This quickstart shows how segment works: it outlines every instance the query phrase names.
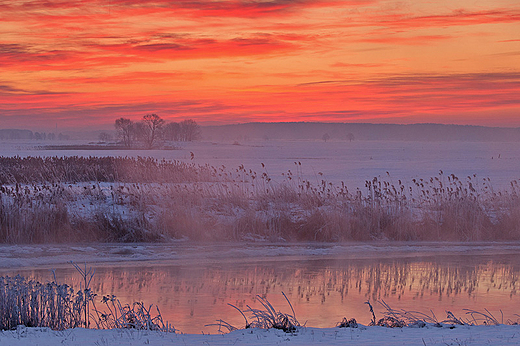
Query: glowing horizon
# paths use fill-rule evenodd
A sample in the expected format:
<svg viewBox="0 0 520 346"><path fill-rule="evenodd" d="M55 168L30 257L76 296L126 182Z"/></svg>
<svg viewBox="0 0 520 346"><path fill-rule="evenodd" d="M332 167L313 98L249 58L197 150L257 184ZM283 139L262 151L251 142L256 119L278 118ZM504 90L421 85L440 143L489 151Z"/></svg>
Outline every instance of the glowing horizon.
<svg viewBox="0 0 520 346"><path fill-rule="evenodd" d="M435 123L496 126L520 126L520 4L514 0L484 1L395 2L382 0L217 1L185 0L174 1L100 0L77 2L67 0L0 0L0 127L53 128L57 123L62 128L99 128L112 126L115 119L122 116L137 120L147 113L156 113L170 122L192 117L201 124L310 121L328 122Z"/></svg>

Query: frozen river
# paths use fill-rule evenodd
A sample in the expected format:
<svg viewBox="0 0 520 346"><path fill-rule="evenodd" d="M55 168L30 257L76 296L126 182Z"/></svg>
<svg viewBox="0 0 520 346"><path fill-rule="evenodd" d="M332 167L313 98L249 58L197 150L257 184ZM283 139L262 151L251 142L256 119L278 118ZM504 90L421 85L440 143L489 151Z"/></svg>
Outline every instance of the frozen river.
<svg viewBox="0 0 520 346"><path fill-rule="evenodd" d="M483 312L487 308L499 321L516 320L520 298L518 294L520 271L519 244L468 244L418 243L360 244L340 244L260 245L256 244L198 245L181 244L157 245L35 246L4 246L0 248L4 268L0 270L0 275L20 275L42 281L52 280L51 268L55 268L58 282L72 284L77 290L80 286L80 275L65 261L74 260L77 264L86 261L97 270L91 286L99 298L106 294L114 294L124 303L139 301L159 306L164 317L173 323L176 328L187 333L215 332L217 328L204 326L221 319L240 327L245 323L239 313L226 304L230 303L244 310L249 305L255 308L262 307L255 299L256 295L264 296L279 310L290 313L290 308L282 295L283 291L292 303L299 321L313 327L332 327L344 317L353 318L366 325L372 318L365 303L368 299L373 303L378 318L382 317L383 307L375 302L383 300L393 308L426 313L433 311L439 321L446 318L445 310L452 311L456 316L467 318L465 308Z"/></svg>

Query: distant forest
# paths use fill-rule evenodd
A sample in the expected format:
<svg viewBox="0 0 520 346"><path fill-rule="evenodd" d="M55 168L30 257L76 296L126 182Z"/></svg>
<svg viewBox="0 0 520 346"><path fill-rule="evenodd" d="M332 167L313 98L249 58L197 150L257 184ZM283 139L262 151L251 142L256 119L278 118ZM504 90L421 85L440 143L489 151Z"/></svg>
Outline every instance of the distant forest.
<svg viewBox="0 0 520 346"><path fill-rule="evenodd" d="M17 129L0 129L0 140L25 140L29 139L40 140L54 140L56 139L61 140L65 140L69 139L69 136L61 133L57 135L55 133L35 132L29 130Z"/></svg>
<svg viewBox="0 0 520 346"><path fill-rule="evenodd" d="M344 123L286 122L288 123L251 123L215 126L202 126L202 138L206 140L224 141L228 140L243 141L263 139L268 140L286 139L291 140L314 140L337 141L372 140L437 141L478 141L501 142L515 142L520 141L520 128L491 127L463 125L417 124L404 125L392 124Z"/></svg>
<svg viewBox="0 0 520 346"><path fill-rule="evenodd" d="M283 123L251 123L211 126L201 126L197 138L208 141L229 141L246 142L250 140L312 140L335 141L381 140L410 141L451 141L520 142L520 128L491 127L463 125L419 124L400 125L396 124L341 123L289 122ZM0 129L0 140L52 140L85 139L106 141L116 137L116 133L99 130L87 132L75 131L68 131L56 134L19 129ZM105 135L107 139L100 139ZM170 140L177 140L175 137Z"/></svg>

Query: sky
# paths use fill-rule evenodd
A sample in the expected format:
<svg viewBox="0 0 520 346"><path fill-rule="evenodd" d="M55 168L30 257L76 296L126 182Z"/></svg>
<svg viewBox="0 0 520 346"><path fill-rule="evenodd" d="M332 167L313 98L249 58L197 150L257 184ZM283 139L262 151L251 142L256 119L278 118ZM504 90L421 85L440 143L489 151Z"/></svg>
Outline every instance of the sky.
<svg viewBox="0 0 520 346"><path fill-rule="evenodd" d="M118 117L138 120L147 113L155 113L168 121L179 121L190 118L201 124L296 121L397 123L436 123L520 127L520 2L516 0L410 0L398 1L376 0L213 0L82 0L0 0L0 128L111 128Z"/></svg>

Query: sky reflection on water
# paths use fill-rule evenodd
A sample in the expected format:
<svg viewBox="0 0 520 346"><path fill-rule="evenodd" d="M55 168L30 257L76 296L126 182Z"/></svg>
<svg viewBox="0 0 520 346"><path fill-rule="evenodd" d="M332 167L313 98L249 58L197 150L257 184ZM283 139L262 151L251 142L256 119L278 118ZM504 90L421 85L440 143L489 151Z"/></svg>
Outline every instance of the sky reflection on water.
<svg viewBox="0 0 520 346"><path fill-rule="evenodd" d="M293 305L299 322L316 327L332 327L344 317L355 318L366 325L372 316L364 302L385 300L392 308L430 313L431 309L440 321L445 318L445 310L453 311L457 316L464 316L464 309L489 310L501 321L503 311L504 321L517 318L519 298L517 292L520 267L518 257L513 255L489 256L439 254L435 256L408 258L354 260L350 259L321 259L316 256L272 259L250 262L240 259L224 260L202 265L140 262L126 265L95 265L96 271L92 286L99 298L106 294L114 294L124 303L138 301L158 304L165 319L173 323L176 328L187 333L215 332L216 328L204 326L220 319L243 328L243 318L228 303L232 304L243 310L248 306L261 307L255 300L256 294L265 297L279 310L290 313L290 308L280 292L285 292ZM59 282L72 284L77 290L80 286L80 277L73 269L62 268L55 271ZM44 282L52 280L52 273L46 269L10 271ZM374 306L378 317L382 317L383 308L377 302Z"/></svg>

